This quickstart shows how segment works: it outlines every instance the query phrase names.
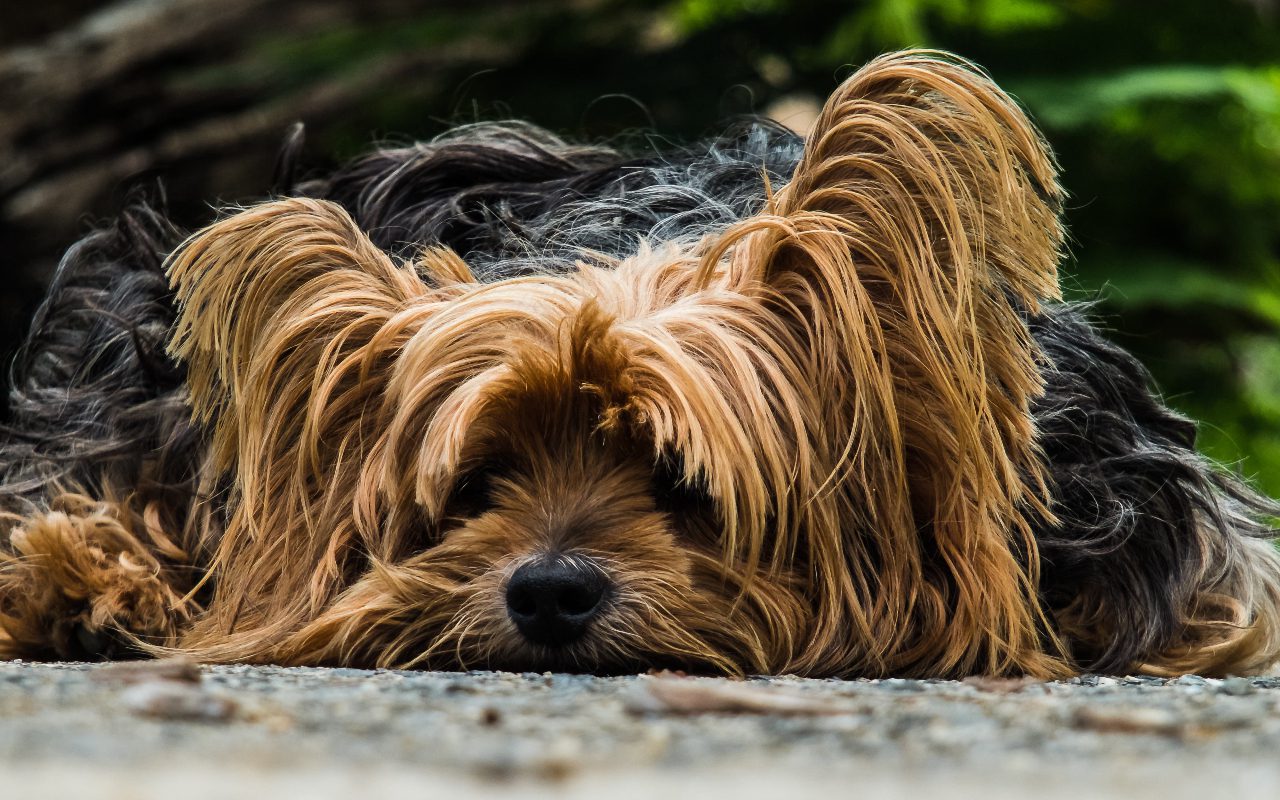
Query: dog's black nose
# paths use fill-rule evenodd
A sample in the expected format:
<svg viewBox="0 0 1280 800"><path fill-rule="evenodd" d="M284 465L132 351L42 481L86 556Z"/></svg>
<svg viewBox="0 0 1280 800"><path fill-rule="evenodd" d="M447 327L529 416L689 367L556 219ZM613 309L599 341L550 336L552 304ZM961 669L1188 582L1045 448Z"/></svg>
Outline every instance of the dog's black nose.
<svg viewBox="0 0 1280 800"><path fill-rule="evenodd" d="M547 646L565 646L584 636L590 622L603 607L609 584L602 571L590 564L559 556L547 556L521 566L511 577L507 585L506 599L509 616L523 636L534 643Z"/></svg>

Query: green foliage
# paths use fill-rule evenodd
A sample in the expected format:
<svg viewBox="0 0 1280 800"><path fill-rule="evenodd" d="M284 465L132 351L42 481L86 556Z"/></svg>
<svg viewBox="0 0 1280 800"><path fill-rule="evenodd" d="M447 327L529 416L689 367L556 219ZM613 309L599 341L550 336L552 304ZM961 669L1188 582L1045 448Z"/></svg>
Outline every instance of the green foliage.
<svg viewBox="0 0 1280 800"><path fill-rule="evenodd" d="M747 15L781 11L787 7L787 0L682 0L672 5L669 12L679 29L686 34L712 27L716 24Z"/></svg>
<svg viewBox="0 0 1280 800"><path fill-rule="evenodd" d="M1253 477L1272 494L1280 495L1280 23L1253 2L1220 0L1210 13L1202 0L1167 0L1157 5L1102 0L875 0L848 4L800 0L685 0L672 7L687 34L758 38L758 45L793 69L794 79L777 91L805 91L820 96L830 89L832 72L899 46L943 46L984 64L1031 112L1057 150L1072 199L1068 212L1073 258L1063 267L1070 297L1097 302L1095 312L1115 337L1146 360L1171 403L1202 421L1201 445L1209 455Z"/></svg>
<svg viewBox="0 0 1280 800"><path fill-rule="evenodd" d="M922 46L934 39L930 32L931 23L975 28L995 34L1006 34L1025 29L1051 26L1062 18L1061 4L1039 0L872 0L864 8L845 17L819 51L826 60L838 62L849 53L872 48L889 48Z"/></svg>
<svg viewBox="0 0 1280 800"><path fill-rule="evenodd" d="M1169 65L1120 69L1109 74L1044 78L1011 85L1049 132L1063 140L1064 163L1079 170L1065 175L1080 202L1094 202L1102 208L1078 212L1076 278L1087 289L1105 288L1106 305L1120 315L1118 325L1134 338L1133 345L1146 355L1175 404L1206 420L1201 445L1212 455L1255 475L1273 493L1280 490L1280 74L1276 65Z"/></svg>
<svg viewBox="0 0 1280 800"><path fill-rule="evenodd" d="M799 11L817 6L843 6L849 10L836 15L836 23L824 41L803 43L800 50L808 61L841 64L851 53L925 45L934 39L931 30L935 24L976 29L995 35L1002 35L1024 30L1050 27L1064 19L1064 3L1047 0L869 0L863 3L827 4L806 3L796 0L681 0L672 7L672 13L681 30L690 33L746 16Z"/></svg>

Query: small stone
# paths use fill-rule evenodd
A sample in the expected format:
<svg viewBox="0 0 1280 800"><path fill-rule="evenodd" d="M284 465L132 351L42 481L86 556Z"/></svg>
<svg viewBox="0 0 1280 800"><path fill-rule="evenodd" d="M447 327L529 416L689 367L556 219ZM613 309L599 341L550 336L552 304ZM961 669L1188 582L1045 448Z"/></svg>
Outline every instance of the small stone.
<svg viewBox="0 0 1280 800"><path fill-rule="evenodd" d="M1202 677L1195 675L1188 674L1182 676L1171 682L1174 685L1181 686L1202 687L1208 684L1208 680Z"/></svg>
<svg viewBox="0 0 1280 800"><path fill-rule="evenodd" d="M1163 709L1119 706L1086 706L1076 710L1072 720L1076 727L1106 733L1152 734L1165 735L1181 735L1185 729L1184 723L1177 715Z"/></svg>
<svg viewBox="0 0 1280 800"><path fill-rule="evenodd" d="M966 678L961 682L965 685L973 687L979 691L1000 694L1011 694L1020 692L1030 687L1039 687L1044 685L1037 679L1025 677L1019 678L1004 678L980 676Z"/></svg>
<svg viewBox="0 0 1280 800"><path fill-rule="evenodd" d="M1255 693L1255 688L1251 680L1247 678L1237 677L1233 677L1223 681L1221 687L1221 691L1226 694L1236 696L1243 696Z"/></svg>
<svg viewBox="0 0 1280 800"><path fill-rule="evenodd" d="M167 659L118 662L96 668L90 675L90 679L96 682L124 684L128 685L148 682L163 681L191 684L200 684L202 677L200 669L190 658L176 657Z"/></svg>
<svg viewBox="0 0 1280 800"><path fill-rule="evenodd" d="M924 691L924 687L920 681L915 680L891 678L882 680L879 685L886 690L895 692L912 693Z"/></svg>
<svg viewBox="0 0 1280 800"><path fill-rule="evenodd" d="M626 699L626 708L630 713L638 715L654 713L693 715L712 713L753 714L783 716L822 716L855 713L858 709L851 704L813 696L782 686L670 678L646 678Z"/></svg>
<svg viewBox="0 0 1280 800"><path fill-rule="evenodd" d="M157 680L137 684L121 692L120 700L131 713L153 718L218 721L226 721L234 715L237 705L233 700L206 691L194 685L168 680Z"/></svg>

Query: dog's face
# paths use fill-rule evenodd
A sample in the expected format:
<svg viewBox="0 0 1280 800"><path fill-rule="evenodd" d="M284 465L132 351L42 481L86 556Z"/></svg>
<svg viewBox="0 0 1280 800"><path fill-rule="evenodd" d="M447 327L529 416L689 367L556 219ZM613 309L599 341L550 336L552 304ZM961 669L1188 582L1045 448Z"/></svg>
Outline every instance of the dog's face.
<svg viewBox="0 0 1280 800"><path fill-rule="evenodd" d="M804 630L806 602L792 587L791 568L747 582L738 557L726 564L717 504L705 490L685 477L678 455L659 456L645 431L603 426L599 399L567 388L565 397L505 397L503 409L477 421L483 432L467 445L434 521L425 511L419 537L407 536L382 563L357 580L395 612L396 623L370 631L363 644L372 659L389 663L538 670L632 671L655 665L701 669L762 671L789 658L789 638ZM406 582L386 580L388 564Z"/></svg>
<svg viewBox="0 0 1280 800"><path fill-rule="evenodd" d="M801 592L798 560L775 557L771 533L749 535L753 547L726 547L727 513L763 531L778 517L777 499L787 486L771 486L760 465L795 463L798 417L817 411L798 364L758 343L776 341L776 318L754 299L719 288L692 291L698 263L668 251L643 254L623 264L580 267L568 276L483 285L449 281L449 271L429 255L416 266L433 288L410 307L389 368L378 442L355 480L358 496L370 496L377 522L361 535L366 557L350 564L349 606L341 602L308 628L320 643L346 641L361 660L385 664L615 671L658 665L721 671L765 671L789 662L807 631L810 605ZM341 620L341 636L328 626Z"/></svg>
<svg viewBox="0 0 1280 800"><path fill-rule="evenodd" d="M793 179L758 216L698 243L656 244L621 262L582 265L563 273L478 284L458 254L428 249L416 264L399 264L372 245L342 208L321 201L287 200L257 206L213 225L184 244L169 266L182 308L171 352L187 364L193 409L210 430L208 486L229 482L227 517L214 562L215 598L182 645L207 658L413 666L612 670L668 666L720 671L848 674L1055 669L1044 651L1025 513L1043 498L1028 407L1040 384L1032 345L1019 311L1056 292L1057 186L1044 146L1006 96L962 66L916 55L876 61L849 80L827 105Z"/></svg>

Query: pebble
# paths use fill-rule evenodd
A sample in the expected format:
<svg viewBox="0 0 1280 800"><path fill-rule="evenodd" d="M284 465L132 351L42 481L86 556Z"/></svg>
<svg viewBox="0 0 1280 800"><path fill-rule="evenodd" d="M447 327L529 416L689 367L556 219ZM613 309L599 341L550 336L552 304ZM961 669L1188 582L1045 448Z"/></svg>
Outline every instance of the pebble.
<svg viewBox="0 0 1280 800"><path fill-rule="evenodd" d="M169 680L155 680L135 684L122 692L120 698L122 705L131 712L146 717L169 719L218 721L228 721L235 713L238 705L230 698L208 692L195 685Z"/></svg>
<svg viewBox="0 0 1280 800"><path fill-rule="evenodd" d="M180 683L199 684L202 679L202 673L195 663L184 657L166 659L118 662L101 666L90 673L91 680L107 683L134 684L151 681L168 681Z"/></svg>
<svg viewBox="0 0 1280 800"><path fill-rule="evenodd" d="M1236 696L1243 696L1255 693L1255 688L1251 680L1247 678L1237 677L1233 677L1223 681L1221 687L1221 691L1226 694Z"/></svg>
<svg viewBox="0 0 1280 800"><path fill-rule="evenodd" d="M1105 733L1146 734L1177 735L1185 729L1185 723L1179 716L1165 709L1137 707L1108 707L1087 706L1076 709L1072 721L1078 727Z"/></svg>
<svg viewBox="0 0 1280 800"><path fill-rule="evenodd" d="M925 691L925 688L920 681L903 679L884 679L879 682L880 688L894 692L913 693Z"/></svg>

